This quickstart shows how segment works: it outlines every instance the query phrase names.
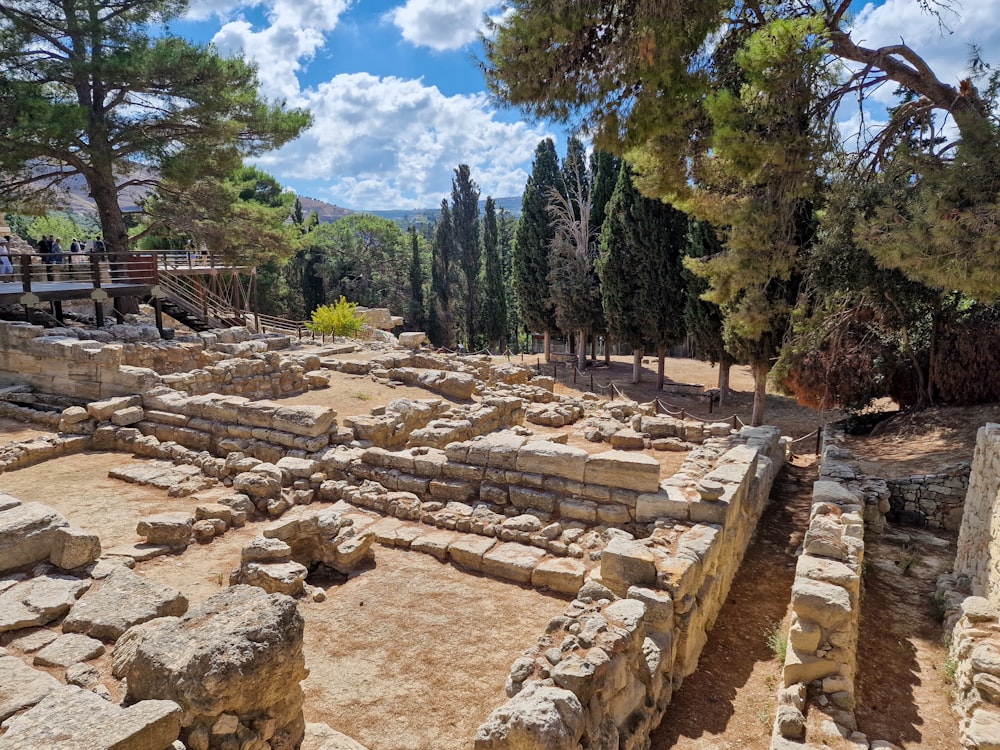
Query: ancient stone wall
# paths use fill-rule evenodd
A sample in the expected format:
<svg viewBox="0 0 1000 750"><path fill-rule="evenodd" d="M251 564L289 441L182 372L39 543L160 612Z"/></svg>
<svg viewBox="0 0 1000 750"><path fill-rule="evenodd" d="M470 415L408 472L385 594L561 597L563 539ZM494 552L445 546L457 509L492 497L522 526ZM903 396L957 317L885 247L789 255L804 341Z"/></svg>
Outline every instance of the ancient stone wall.
<svg viewBox="0 0 1000 750"><path fill-rule="evenodd" d="M856 732L854 683L860 615L861 579L866 523L881 531L881 519L889 507L889 489L883 480L862 475L852 453L841 446L842 433L830 426L824 430L824 443L818 480L814 483L809 525L797 563L791 601L792 615L783 670L784 687L780 693L772 740L773 750L789 747L789 740L808 742L806 713L817 710L829 716L845 738Z"/></svg>
<svg viewBox="0 0 1000 750"><path fill-rule="evenodd" d="M1000 535L994 533L1000 523L1000 424L989 423L979 430L972 465L970 480L959 537L954 574L968 579L968 589L973 595L987 598L995 606L1000 605Z"/></svg>
<svg viewBox="0 0 1000 750"><path fill-rule="evenodd" d="M995 531L1000 520L1000 425L989 423L979 429L959 537L954 572L941 577L938 582L938 603L945 615L945 628L951 628L950 658L945 668L954 674L955 705L962 718L960 724L960 740L963 748L995 747L1000 740L1000 639L1000 538Z"/></svg>
<svg viewBox="0 0 1000 750"><path fill-rule="evenodd" d="M715 522L690 524L690 501L670 507L682 513L683 523L665 511L652 522L650 536L613 535L601 555L600 568L593 570L563 615L554 618L535 646L513 664L506 686L509 701L496 709L476 733L476 750L498 750L502 748L570 750L581 747L613 747L628 750L648 747L649 732L660 723L674 691L693 670L758 521L785 450L775 428L747 428L740 434L740 443L725 451L709 475L725 488ZM686 489L688 480L679 476L677 489ZM576 459L583 471L585 483L587 459ZM534 447L524 455L534 457Z"/></svg>
<svg viewBox="0 0 1000 750"><path fill-rule="evenodd" d="M960 528L966 494L969 486L970 466L968 462L961 462L942 472L930 474L920 474L886 480L890 491L891 511L901 522L955 531Z"/></svg>
<svg viewBox="0 0 1000 750"><path fill-rule="evenodd" d="M287 347L290 341L284 336L255 337L244 329L204 333L173 341L160 341L158 331L150 326L124 325L95 330L74 328L49 329L27 324L0 322L0 384L28 384L36 391L92 401L115 396L139 393L164 383L190 394L217 393L266 398L300 392L322 385L310 372L319 369L319 356L283 357L273 350Z"/></svg>

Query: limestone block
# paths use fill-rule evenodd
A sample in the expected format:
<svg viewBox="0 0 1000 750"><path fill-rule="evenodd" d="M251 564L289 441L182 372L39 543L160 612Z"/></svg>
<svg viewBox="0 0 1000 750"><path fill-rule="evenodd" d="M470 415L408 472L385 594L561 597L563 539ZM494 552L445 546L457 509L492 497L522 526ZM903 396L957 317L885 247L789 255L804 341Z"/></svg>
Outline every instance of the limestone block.
<svg viewBox="0 0 1000 750"><path fill-rule="evenodd" d="M537 548L517 543L498 543L483 554L483 573L519 583L530 583L534 569L545 555L545 551Z"/></svg>
<svg viewBox="0 0 1000 750"><path fill-rule="evenodd" d="M300 750L369 750L367 748L348 736L334 730L325 724L315 723L307 723L305 729L305 735Z"/></svg>
<svg viewBox="0 0 1000 750"><path fill-rule="evenodd" d="M111 414L110 421L114 424L120 426L126 426L135 424L142 421L145 417L142 407L137 405L123 409L116 410Z"/></svg>
<svg viewBox="0 0 1000 750"><path fill-rule="evenodd" d="M197 717L214 717L228 712L240 716L281 713L275 731L288 731L298 726L298 736L289 736L290 747L298 746L301 736L303 695L299 683L307 674L302 649L304 623L292 598L278 594L268 594L255 587L236 585L219 592L181 618L164 622L146 632L138 642L135 655L126 675L129 701L157 698L173 700L182 707L189 727Z"/></svg>
<svg viewBox="0 0 1000 750"><path fill-rule="evenodd" d="M64 668L68 666L93 659L104 653L105 647L100 641L80 634L70 633L60 635L56 639L36 653L33 659L33 664L44 667L53 667Z"/></svg>
<svg viewBox="0 0 1000 750"><path fill-rule="evenodd" d="M38 703L50 693L60 687L60 683L48 673L33 669L18 658L0 653L0 721L5 721L14 714Z"/></svg>
<svg viewBox="0 0 1000 750"><path fill-rule="evenodd" d="M963 747L972 747L978 750L1000 750L1000 714L994 709L983 707L975 710L967 723L963 722L963 729L961 738Z"/></svg>
<svg viewBox="0 0 1000 750"><path fill-rule="evenodd" d="M641 523L653 521L660 518L667 517L686 521L689 517L689 507L690 503L682 488L668 485L662 487L656 492L639 494L636 504L636 520Z"/></svg>
<svg viewBox="0 0 1000 750"><path fill-rule="evenodd" d="M87 406L87 412L93 418L99 421L109 421L116 411L123 410L138 406L141 407L142 401L142 397L137 395L105 399L105 400L91 402Z"/></svg>
<svg viewBox="0 0 1000 750"><path fill-rule="evenodd" d="M475 390L476 381L470 374L433 370L421 373L417 379L419 385L446 396L458 400L470 400Z"/></svg>
<svg viewBox="0 0 1000 750"><path fill-rule="evenodd" d="M571 558L557 558L542 559L535 568L532 574L531 583L535 588L547 588L558 592L575 596L583 584L587 570L584 564L579 560Z"/></svg>
<svg viewBox="0 0 1000 750"><path fill-rule="evenodd" d="M560 501L558 507L559 515L567 519L583 521L592 524L596 521L598 507L595 502L581 499L568 498Z"/></svg>
<svg viewBox="0 0 1000 750"><path fill-rule="evenodd" d="M161 750L170 747L180 733L181 710L173 701L144 701L122 708L91 691L72 686L63 686L49 694L30 710L7 723L2 743L5 750L35 750L42 748L65 750Z"/></svg>
<svg viewBox="0 0 1000 750"><path fill-rule="evenodd" d="M645 608L645 622L648 629L664 632L668 631L673 627L674 613L674 605L672 597L667 592L636 586L630 586L627 592L627 597L642 602Z"/></svg>
<svg viewBox="0 0 1000 750"><path fill-rule="evenodd" d="M608 440L614 449L621 450L641 450L645 448L645 436L641 433L628 428L624 428L613 433Z"/></svg>
<svg viewBox="0 0 1000 750"><path fill-rule="evenodd" d="M432 497L443 502L449 502L453 501L462 502L470 502L475 500L477 494L475 486L467 482L454 480L440 479L436 479L429 482L429 490Z"/></svg>
<svg viewBox="0 0 1000 750"><path fill-rule="evenodd" d="M452 562L465 568L475 571L481 571L483 566L483 555L489 551L497 542L494 538L476 535L468 535L464 534L459 536L449 544L448 553Z"/></svg>
<svg viewBox="0 0 1000 750"><path fill-rule="evenodd" d="M170 512L153 515L142 519L138 522L136 531L139 536L145 538L147 544L175 547L186 547L190 540L194 518L186 512Z"/></svg>
<svg viewBox="0 0 1000 750"><path fill-rule="evenodd" d="M237 474L233 481L233 490L243 493L256 501L275 498L279 497L281 492L281 479L267 472L250 471Z"/></svg>
<svg viewBox="0 0 1000 750"><path fill-rule="evenodd" d="M727 485L722 497L714 501L707 501L701 498L692 500L689 505L689 517L692 522L700 523L726 525L735 506L732 500L734 494L732 485Z"/></svg>
<svg viewBox="0 0 1000 750"><path fill-rule="evenodd" d="M326 433L335 426L336 411L325 407L309 405L280 406L272 416L270 428L308 437L317 437Z"/></svg>
<svg viewBox="0 0 1000 750"><path fill-rule="evenodd" d="M516 465L516 471L563 477L575 481L583 482L588 454L581 449L548 441L537 441L527 443L518 450Z"/></svg>
<svg viewBox="0 0 1000 750"><path fill-rule="evenodd" d="M806 554L816 557L825 557L837 560L845 560L848 556L848 548L843 535L844 528L840 518L834 514L814 515L810 522L804 541L804 550Z"/></svg>
<svg viewBox="0 0 1000 750"><path fill-rule="evenodd" d="M102 550L99 536L74 527L61 527L56 530L52 550L50 554L50 562L60 568L66 570L72 570L90 564L99 558Z"/></svg>
<svg viewBox="0 0 1000 750"><path fill-rule="evenodd" d="M425 332L404 332L399 334L398 338L400 346L410 349L415 350L419 348L428 340Z"/></svg>
<svg viewBox="0 0 1000 750"><path fill-rule="evenodd" d="M372 557L372 546L376 540L376 536L373 531L367 530L352 536L339 536L335 539L331 549L323 551L323 562L343 574L348 574Z"/></svg>
<svg viewBox="0 0 1000 750"><path fill-rule="evenodd" d="M861 500L860 498L840 482L825 480L820 480L813 483L813 500L814 504L825 502L833 503L843 507L859 504Z"/></svg>
<svg viewBox="0 0 1000 750"><path fill-rule="evenodd" d="M274 415L281 407L277 402L261 400L262 401L253 401L241 405L237 407L237 412L240 425L254 427L271 428Z"/></svg>
<svg viewBox="0 0 1000 750"><path fill-rule="evenodd" d="M798 619L791 627L789 631L789 645L796 650L802 652L814 652L819 648L822 632L820 626L813 622L805 620Z"/></svg>
<svg viewBox="0 0 1000 750"><path fill-rule="evenodd" d="M68 521L52 509L39 503L29 502L0 511L0 571L10 570L34 563L48 560L52 551L59 545L57 530L69 526Z"/></svg>
<svg viewBox="0 0 1000 750"><path fill-rule="evenodd" d="M146 580L124 567L116 567L106 577L99 588L91 590L75 603L63 622L63 631L70 633L83 633L107 642L114 641L129 627L158 617L181 615L187 610L188 600L179 592L167 586Z"/></svg>
<svg viewBox="0 0 1000 750"><path fill-rule="evenodd" d="M653 458L647 455L614 450L589 456L585 464L584 483L624 488L646 493L656 493L659 489L659 463Z"/></svg>
<svg viewBox="0 0 1000 750"><path fill-rule="evenodd" d="M85 408L77 406L72 406L63 410L62 415L62 420L69 425L74 425L86 420L91 417Z"/></svg>
<svg viewBox="0 0 1000 750"><path fill-rule="evenodd" d="M555 493L534 489L527 487L511 485L509 489L509 495L510 503L519 509L526 510L533 509L547 513L553 513L557 510L559 499Z"/></svg>
<svg viewBox="0 0 1000 750"><path fill-rule="evenodd" d="M231 583L241 583L259 588L269 594L284 594L290 596L296 596L303 593L305 581L308 575L308 569L299 563L292 561L279 561L275 562L251 562L242 566L236 575L232 576Z"/></svg>
<svg viewBox="0 0 1000 750"><path fill-rule="evenodd" d="M847 589L856 595L860 586L860 576L844 563L834 560L804 554L799 556L796 565L796 576L838 585Z"/></svg>
<svg viewBox="0 0 1000 750"><path fill-rule="evenodd" d="M801 620L811 621L826 629L832 629L840 626L848 620L851 614L852 606L850 595L845 589L834 584L796 577L792 590L792 607Z"/></svg>
<svg viewBox="0 0 1000 750"><path fill-rule="evenodd" d="M613 536L601 555L601 578L613 591L624 591L634 585L642 586L656 583L657 578L656 559L652 552L640 542Z"/></svg>
<svg viewBox="0 0 1000 750"><path fill-rule="evenodd" d="M524 688L506 703L493 711L485 723L478 728L474 742L474 750L508 750L513 747L522 750L577 750L585 725L585 715L582 703L571 691L530 681Z"/></svg>
<svg viewBox="0 0 1000 750"><path fill-rule="evenodd" d="M453 531L437 530L424 533L412 540L409 549L431 555L439 560L444 561L448 558L449 547L459 539L461 535Z"/></svg>

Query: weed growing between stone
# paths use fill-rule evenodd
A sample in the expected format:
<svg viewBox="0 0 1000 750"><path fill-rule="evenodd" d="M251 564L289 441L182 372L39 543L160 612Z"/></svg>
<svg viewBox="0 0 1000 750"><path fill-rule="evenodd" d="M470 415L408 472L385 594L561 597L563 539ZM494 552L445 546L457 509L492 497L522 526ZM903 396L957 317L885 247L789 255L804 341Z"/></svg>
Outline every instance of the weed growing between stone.
<svg viewBox="0 0 1000 750"><path fill-rule="evenodd" d="M779 663L784 664L786 656L788 641L788 637L782 621L777 621L772 624L770 629L765 632L767 645L770 649Z"/></svg>

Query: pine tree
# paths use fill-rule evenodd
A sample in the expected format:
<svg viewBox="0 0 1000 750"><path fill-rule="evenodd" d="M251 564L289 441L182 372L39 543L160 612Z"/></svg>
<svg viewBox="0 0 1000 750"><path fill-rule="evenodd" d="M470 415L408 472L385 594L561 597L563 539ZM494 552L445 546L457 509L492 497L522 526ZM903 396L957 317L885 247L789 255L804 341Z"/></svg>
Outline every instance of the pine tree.
<svg viewBox="0 0 1000 750"><path fill-rule="evenodd" d="M457 272L452 235L451 211L445 198L441 205L441 215L436 228L432 252L431 291L428 337L434 345L451 349L455 344L455 327L456 321L453 288Z"/></svg>
<svg viewBox="0 0 1000 750"><path fill-rule="evenodd" d="M481 255L478 203L480 192L475 182L471 178L468 165L462 164L455 169L455 176L452 181L451 233L455 256L462 272L463 288L462 300L463 306L463 333L465 341L470 351L475 349L478 342L479 309L481 305L480 294Z"/></svg>
<svg viewBox="0 0 1000 750"><path fill-rule="evenodd" d="M415 225L411 226L409 231L411 242L411 259L409 279L410 283L410 302L408 308L407 322L410 330L421 331L425 326L425 315L423 285L424 281L423 270L420 254L419 240Z"/></svg>
<svg viewBox="0 0 1000 750"><path fill-rule="evenodd" d="M547 208L549 191L559 185L559 162L552 139L545 139L536 146L531 175L527 182L522 200L522 213L516 230L512 258L512 281L522 319L532 331L546 333L546 343L550 334L558 329L550 296L548 277L550 246L555 234ZM545 353L548 359L548 347Z"/></svg>
<svg viewBox="0 0 1000 750"><path fill-rule="evenodd" d="M482 333L491 348L497 351L507 340L507 320L506 297L503 261L499 244L499 231L495 203L492 197L488 195L485 204L483 231L483 252L485 259L485 268L482 313Z"/></svg>

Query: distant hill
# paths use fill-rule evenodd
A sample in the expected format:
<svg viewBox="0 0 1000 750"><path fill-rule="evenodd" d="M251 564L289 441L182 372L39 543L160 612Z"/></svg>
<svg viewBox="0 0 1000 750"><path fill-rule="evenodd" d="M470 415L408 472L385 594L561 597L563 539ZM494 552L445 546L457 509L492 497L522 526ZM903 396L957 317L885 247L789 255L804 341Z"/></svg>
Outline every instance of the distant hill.
<svg viewBox="0 0 1000 750"><path fill-rule="evenodd" d="M299 196L305 217L315 211L321 223L331 223L351 214L366 213L382 217L395 222L403 229L413 226L431 225L435 223L440 212L439 208L383 210L348 209L317 199L305 196ZM63 183L64 209L72 213L89 214L96 214L96 206L91 198L83 176L74 176ZM148 187L139 187L123 192L120 203L125 211L135 211L138 202L148 191ZM498 209L503 209L516 217L520 217L521 207L521 196L494 198ZM148 177L149 175L137 170L139 177ZM484 209L485 201L480 200L480 210Z"/></svg>

